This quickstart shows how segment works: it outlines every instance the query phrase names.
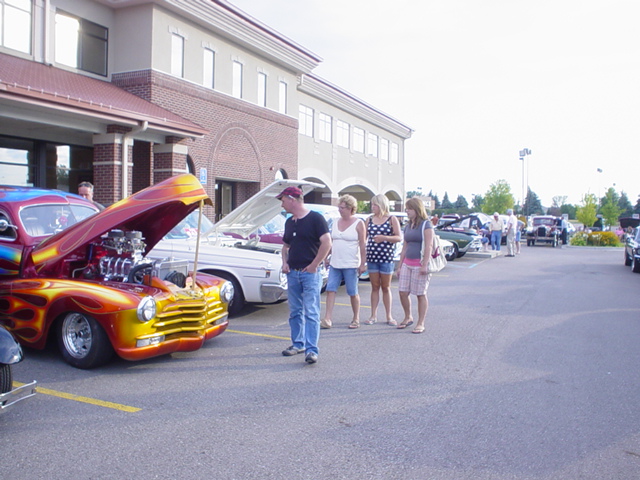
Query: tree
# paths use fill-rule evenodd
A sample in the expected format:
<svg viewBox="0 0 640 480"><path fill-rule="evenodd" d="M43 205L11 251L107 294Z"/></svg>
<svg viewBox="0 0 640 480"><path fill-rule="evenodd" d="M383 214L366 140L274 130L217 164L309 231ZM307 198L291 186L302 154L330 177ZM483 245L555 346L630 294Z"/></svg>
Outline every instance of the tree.
<svg viewBox="0 0 640 480"><path fill-rule="evenodd" d="M526 216L533 215L537 215L544 214L544 210L540 201L536 194L528 187L527 195L523 207L523 214Z"/></svg>
<svg viewBox="0 0 640 480"><path fill-rule="evenodd" d="M468 210L468 203L465 198L464 196L460 195L459 194L454 204L454 206L457 211L462 210Z"/></svg>
<svg viewBox="0 0 640 480"><path fill-rule="evenodd" d="M562 212L562 207L565 203L568 197L566 196L554 196L552 199L552 206L549 208L547 214L555 216L560 216Z"/></svg>
<svg viewBox="0 0 640 480"><path fill-rule="evenodd" d="M632 215L633 213L633 207L626 193L621 191L620 196L620 197L618 201L618 205L622 210L621 216L623 216L627 217Z"/></svg>
<svg viewBox="0 0 640 480"><path fill-rule="evenodd" d="M407 199L411 198L415 196L422 196L422 191L421 187L419 187L415 190L409 191L406 193L406 197Z"/></svg>
<svg viewBox="0 0 640 480"><path fill-rule="evenodd" d="M494 212L500 212L504 213L508 208L513 208L515 201L510 189L510 185L504 180L499 180L492 184L484 197L484 203L482 207L482 211L487 214L491 214Z"/></svg>
<svg viewBox="0 0 640 480"><path fill-rule="evenodd" d="M582 206L578 207L576 213L576 217L578 221L582 223L586 227L592 227L596 220L597 216L597 199L595 195L590 193L588 193L583 196L582 201Z"/></svg>
<svg viewBox="0 0 640 480"><path fill-rule="evenodd" d="M477 211L482 211L482 207L484 203L484 198L482 195L478 194L473 194L472 199L472 207ZM640 204L640 199L639 201L639 206Z"/></svg>
<svg viewBox="0 0 640 480"><path fill-rule="evenodd" d="M445 193L441 204L441 208L444 210L450 210L454 208L454 206L450 201L448 197L448 193L446 191Z"/></svg>
<svg viewBox="0 0 640 480"><path fill-rule="evenodd" d="M640 214L640 195L639 195L635 206L633 212L634 213Z"/></svg>
<svg viewBox="0 0 640 480"><path fill-rule="evenodd" d="M612 186L607 191L603 200L603 204L601 208L601 212L604 219L605 225L610 227L616 225L617 225L619 216L624 210L618 206L619 197Z"/></svg>
<svg viewBox="0 0 640 480"><path fill-rule="evenodd" d="M576 219L576 214L577 208L575 205L569 204L565 204L561 206L560 214L567 214L570 220L571 219Z"/></svg>

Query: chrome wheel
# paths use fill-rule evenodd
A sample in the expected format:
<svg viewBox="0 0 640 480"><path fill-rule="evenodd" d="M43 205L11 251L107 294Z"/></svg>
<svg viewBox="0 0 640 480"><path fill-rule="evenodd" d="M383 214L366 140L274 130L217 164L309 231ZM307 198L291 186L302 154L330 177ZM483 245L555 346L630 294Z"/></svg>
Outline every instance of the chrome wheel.
<svg viewBox="0 0 640 480"><path fill-rule="evenodd" d="M80 359L85 358L91 350L92 342L92 336L91 327L87 319L84 315L77 313L72 313L65 317L62 324L62 340L65 349L73 358Z"/></svg>

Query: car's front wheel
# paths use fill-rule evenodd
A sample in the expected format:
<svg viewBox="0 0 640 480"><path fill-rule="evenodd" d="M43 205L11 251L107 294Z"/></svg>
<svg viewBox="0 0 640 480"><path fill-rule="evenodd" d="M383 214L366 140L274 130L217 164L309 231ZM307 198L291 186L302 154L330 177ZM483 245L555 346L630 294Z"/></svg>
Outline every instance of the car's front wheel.
<svg viewBox="0 0 640 480"><path fill-rule="evenodd" d="M244 306L245 302L245 298L241 288L240 284L236 278L229 273L217 271L212 273L212 274L231 282L234 288L234 295L231 301L228 306L228 310L229 316L233 316L237 315L241 311Z"/></svg>
<svg viewBox="0 0 640 480"><path fill-rule="evenodd" d="M633 262L632 258L628 255L626 251L625 250L624 257L624 265L627 266L631 266Z"/></svg>
<svg viewBox="0 0 640 480"><path fill-rule="evenodd" d="M457 244L453 242L452 241L452 246L449 254L444 256L445 257L447 261L451 261L455 260L458 256L459 252L459 248Z"/></svg>
<svg viewBox="0 0 640 480"><path fill-rule="evenodd" d="M58 324L58 344L65 361L76 368L89 369L103 365L109 361L113 355L113 348L105 331L97 321L88 315L81 313L72 312L65 315Z"/></svg>
<svg viewBox="0 0 640 480"><path fill-rule="evenodd" d="M640 262L636 256L634 256L632 262L632 271L635 273L640 273Z"/></svg>
<svg viewBox="0 0 640 480"><path fill-rule="evenodd" d="M11 365L7 365L3 364L4 365L0 365L0 393L6 393L12 390L12 374Z"/></svg>

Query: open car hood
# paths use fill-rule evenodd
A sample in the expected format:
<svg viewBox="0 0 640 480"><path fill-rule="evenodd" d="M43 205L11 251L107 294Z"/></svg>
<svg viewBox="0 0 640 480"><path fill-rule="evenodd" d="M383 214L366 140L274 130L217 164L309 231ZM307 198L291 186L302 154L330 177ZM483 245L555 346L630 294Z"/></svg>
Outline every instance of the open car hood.
<svg viewBox="0 0 640 480"><path fill-rule="evenodd" d="M280 180L272 183L253 196L216 223L205 235L222 235L228 233L236 234L244 238L248 238L282 210L282 205L280 200L276 198L284 189L290 186L299 187L305 195L316 188L323 188L325 185L299 180Z"/></svg>
<svg viewBox="0 0 640 480"><path fill-rule="evenodd" d="M35 268L42 273L55 268L62 261L74 252L98 240L101 236L114 229L129 231L133 230L141 232L146 245L145 254L149 252L163 236L167 234L176 224L192 211L200 206L201 201L212 204L203 187L195 176L187 174L172 177L164 181L140 191L110 206L98 213L79 222L65 230L48 238L33 249L32 256Z"/></svg>

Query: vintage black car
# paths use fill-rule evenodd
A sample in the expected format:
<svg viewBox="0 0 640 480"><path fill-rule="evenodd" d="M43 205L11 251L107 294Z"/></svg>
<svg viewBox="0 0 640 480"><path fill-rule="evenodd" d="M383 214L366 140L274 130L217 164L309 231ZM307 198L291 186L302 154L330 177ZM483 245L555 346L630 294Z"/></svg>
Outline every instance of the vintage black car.
<svg viewBox="0 0 640 480"><path fill-rule="evenodd" d="M12 365L20 362L23 358L23 353L21 347L9 332L2 326L0 326L0 414L16 403L20 401L33 396L36 392L36 382L34 381L28 384L13 388L12 373Z"/></svg>
<svg viewBox="0 0 640 480"><path fill-rule="evenodd" d="M625 246L624 262L626 266L631 266L634 273L640 273L640 227L635 227L632 234L626 235Z"/></svg>
<svg viewBox="0 0 640 480"><path fill-rule="evenodd" d="M542 243L549 244L556 248L561 243L563 230L562 221L562 217L558 217L547 215L543 215L541 216L533 216L526 230L527 247Z"/></svg>

